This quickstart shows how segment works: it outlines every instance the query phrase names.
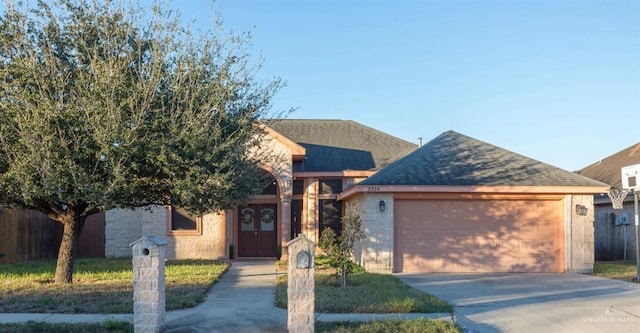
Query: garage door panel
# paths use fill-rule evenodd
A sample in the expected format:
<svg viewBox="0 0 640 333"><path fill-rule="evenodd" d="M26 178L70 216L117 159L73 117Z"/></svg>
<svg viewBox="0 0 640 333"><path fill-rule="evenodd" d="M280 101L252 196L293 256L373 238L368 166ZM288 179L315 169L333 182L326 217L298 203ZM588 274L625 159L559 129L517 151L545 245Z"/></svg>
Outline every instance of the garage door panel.
<svg viewBox="0 0 640 333"><path fill-rule="evenodd" d="M541 200L516 201L510 200L447 200L396 200L394 213L396 218L395 233L395 270L407 272L558 272L562 270L562 244L561 201Z"/></svg>

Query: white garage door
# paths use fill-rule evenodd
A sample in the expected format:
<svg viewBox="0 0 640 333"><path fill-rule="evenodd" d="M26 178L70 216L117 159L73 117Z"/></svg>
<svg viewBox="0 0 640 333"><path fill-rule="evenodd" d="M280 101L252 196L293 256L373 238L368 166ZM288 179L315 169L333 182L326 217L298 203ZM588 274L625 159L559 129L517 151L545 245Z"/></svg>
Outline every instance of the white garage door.
<svg viewBox="0 0 640 333"><path fill-rule="evenodd" d="M394 205L395 233L394 238L394 272L563 272L563 248L562 201L558 200L395 200Z"/></svg>

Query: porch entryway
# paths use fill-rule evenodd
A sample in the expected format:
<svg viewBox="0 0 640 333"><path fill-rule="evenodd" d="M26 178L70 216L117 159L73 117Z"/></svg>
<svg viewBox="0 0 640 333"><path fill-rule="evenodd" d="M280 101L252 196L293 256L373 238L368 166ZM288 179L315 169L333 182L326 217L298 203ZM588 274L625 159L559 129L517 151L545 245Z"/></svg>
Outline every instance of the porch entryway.
<svg viewBox="0 0 640 333"><path fill-rule="evenodd" d="M238 207L238 228L239 232L238 239L238 257L276 257L277 234L276 230L277 204L248 204L250 205Z"/></svg>

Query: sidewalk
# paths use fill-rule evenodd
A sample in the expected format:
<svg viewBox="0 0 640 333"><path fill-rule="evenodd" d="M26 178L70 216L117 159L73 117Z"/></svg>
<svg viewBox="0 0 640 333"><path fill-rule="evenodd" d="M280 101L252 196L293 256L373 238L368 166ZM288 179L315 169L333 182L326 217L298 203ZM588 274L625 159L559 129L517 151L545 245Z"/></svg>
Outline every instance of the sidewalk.
<svg viewBox="0 0 640 333"><path fill-rule="evenodd" d="M166 312L166 333L179 332L286 332L287 320L287 311L276 307L274 303L275 281L277 275L273 261L234 261L228 271L214 286L203 303L193 308ZM0 318L0 323L17 323L31 321L54 323L69 323L115 321L124 321L133 322L133 314L39 314L1 313ZM451 314L334 314L318 313L315 321L366 321L390 319L433 318L451 320Z"/></svg>

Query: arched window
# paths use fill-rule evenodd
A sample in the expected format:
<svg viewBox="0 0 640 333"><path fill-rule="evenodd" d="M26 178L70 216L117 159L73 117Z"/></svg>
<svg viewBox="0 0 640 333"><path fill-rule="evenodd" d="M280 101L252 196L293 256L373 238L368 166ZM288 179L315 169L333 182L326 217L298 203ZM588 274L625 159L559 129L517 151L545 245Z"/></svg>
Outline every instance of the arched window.
<svg viewBox="0 0 640 333"><path fill-rule="evenodd" d="M266 171L262 170L262 171L259 176L264 187L261 193L263 195L276 195L278 186L275 177Z"/></svg>

